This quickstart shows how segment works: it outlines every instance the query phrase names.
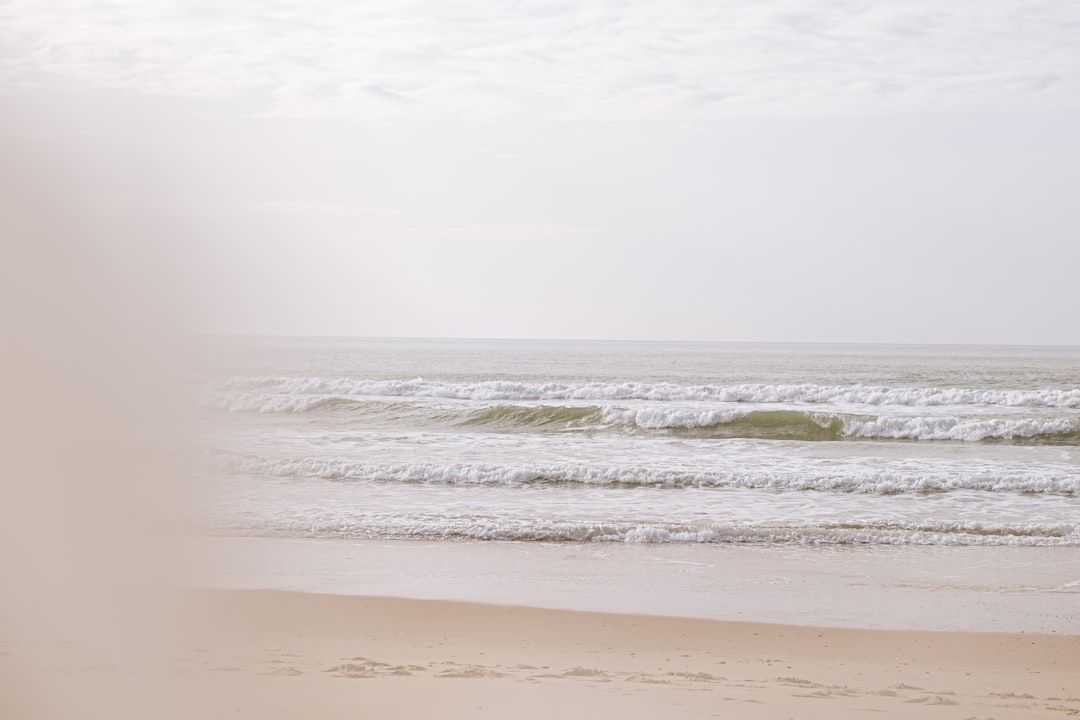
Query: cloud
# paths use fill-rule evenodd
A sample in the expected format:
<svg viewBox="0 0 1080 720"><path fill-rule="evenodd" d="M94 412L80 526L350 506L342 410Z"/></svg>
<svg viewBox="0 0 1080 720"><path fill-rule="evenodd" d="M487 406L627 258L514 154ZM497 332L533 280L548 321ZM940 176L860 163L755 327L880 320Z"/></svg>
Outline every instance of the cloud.
<svg viewBox="0 0 1080 720"><path fill-rule="evenodd" d="M486 3L457 0L385 0L381 2L283 2L193 3L12 0L0 6L0 88L89 87L196 98L261 97L264 115L284 117L339 117L375 120L430 118L485 122L503 120L584 121L629 118L694 122L733 117L837 116L952 109L1075 108L1080 102L1080 6L1071 1L963 0L945 4L923 0L882 2L773 0L559 3L544 2Z"/></svg>

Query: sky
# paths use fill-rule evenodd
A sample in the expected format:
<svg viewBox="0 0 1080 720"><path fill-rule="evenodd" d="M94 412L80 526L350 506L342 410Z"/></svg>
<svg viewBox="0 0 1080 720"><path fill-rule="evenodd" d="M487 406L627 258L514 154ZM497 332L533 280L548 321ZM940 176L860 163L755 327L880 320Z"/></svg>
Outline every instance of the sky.
<svg viewBox="0 0 1080 720"><path fill-rule="evenodd" d="M204 332L318 335L844 342L1080 344L1080 4L1072 0L877 0L671 0L567 2L424 0L210 2L6 0L0 3L0 130L10 162L83 212L87 251L122 274L152 276L142 262L165 266L195 328ZM25 184L8 171L9 188Z"/></svg>

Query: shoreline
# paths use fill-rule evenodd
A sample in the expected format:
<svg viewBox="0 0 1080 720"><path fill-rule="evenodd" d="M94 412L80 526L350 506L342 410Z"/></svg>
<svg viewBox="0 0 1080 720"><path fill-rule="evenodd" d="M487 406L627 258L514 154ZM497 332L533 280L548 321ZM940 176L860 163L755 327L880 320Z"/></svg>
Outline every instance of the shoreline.
<svg viewBox="0 0 1080 720"><path fill-rule="evenodd" d="M332 720L366 717L411 719L605 717L639 720L718 717L830 719L848 714L877 713L901 718L1031 720L1080 716L1080 611L1076 548L849 548L370 541L218 536L186 539L177 559L190 571L171 589L140 596L137 587L113 589L122 609L85 625L86 637L68 635L43 608L39 633L0 637L0 709L14 717L198 717L215 718L315 717Z"/></svg>
<svg viewBox="0 0 1080 720"><path fill-rule="evenodd" d="M397 597L598 612L862 629L1080 634L1080 548L901 546L844 547L594 543L524 543L487 541L357 540L217 536L193 541L201 572L187 579L190 587L289 590L318 594Z"/></svg>

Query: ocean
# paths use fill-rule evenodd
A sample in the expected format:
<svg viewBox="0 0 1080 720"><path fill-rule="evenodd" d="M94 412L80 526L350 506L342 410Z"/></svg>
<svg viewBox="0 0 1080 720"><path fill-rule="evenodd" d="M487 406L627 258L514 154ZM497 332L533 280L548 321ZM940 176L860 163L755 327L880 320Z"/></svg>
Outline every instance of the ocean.
<svg viewBox="0 0 1080 720"><path fill-rule="evenodd" d="M205 460L216 486L207 520L218 533L243 536L543 542L581 544L884 545L1080 546L1080 348L306 338L239 338L214 341L215 352L198 374L196 393L207 433Z"/></svg>

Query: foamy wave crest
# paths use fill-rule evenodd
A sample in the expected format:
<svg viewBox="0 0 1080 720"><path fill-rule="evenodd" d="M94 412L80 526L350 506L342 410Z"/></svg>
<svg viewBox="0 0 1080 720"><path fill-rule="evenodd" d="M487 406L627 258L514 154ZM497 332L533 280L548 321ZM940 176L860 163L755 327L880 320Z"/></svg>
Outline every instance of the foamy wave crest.
<svg viewBox="0 0 1080 720"><path fill-rule="evenodd" d="M617 408L545 406L495 406L472 414L467 424L474 425L488 424L506 428L523 427L546 427L579 429L586 427L620 427L654 431L688 431L697 436L720 438L766 438L792 440L838 440L848 438L975 441L990 440L1031 440L1040 442L1070 444L1080 440L1080 418L962 418L942 416L920 417L871 417L791 410L707 409L667 407Z"/></svg>
<svg viewBox="0 0 1080 720"><path fill-rule="evenodd" d="M289 413L299 413L306 412L329 405L341 399L333 396L262 393L254 394L248 393L228 392L225 393L208 394L201 399L201 404L205 407L232 412Z"/></svg>
<svg viewBox="0 0 1080 720"><path fill-rule="evenodd" d="M1068 418L1048 419L1026 418L1004 419L994 418L912 417L882 417L870 419L850 419L843 422L843 435L850 437L882 439L949 440L967 441L1032 439L1050 442L1059 441L1063 443L1080 439L1080 420Z"/></svg>
<svg viewBox="0 0 1080 720"><path fill-rule="evenodd" d="M607 408L602 413L602 422L614 426L628 427L649 431L685 431L693 436L717 438L748 438L794 440L838 440L844 437L842 416L825 413L811 413L793 410L753 410L745 409L709 410L662 407L647 407L633 409Z"/></svg>
<svg viewBox="0 0 1080 720"><path fill-rule="evenodd" d="M203 405L228 412L302 413L312 411L339 411L368 422L405 422L414 427L465 427L505 432L526 431L632 430L679 433L708 438L750 438L806 441L856 439L889 439L966 441L1001 440L1053 444L1080 444L1080 418L1058 417L949 417L871 416L785 409L763 410L745 406L732 406L722 409L657 405L636 408L563 405L498 404L479 408L468 406L429 406L405 402L398 403L330 395L220 393L205 401Z"/></svg>
<svg viewBox="0 0 1080 720"><path fill-rule="evenodd" d="M220 384L219 391L300 395L421 397L478 400L613 400L702 401L762 403L847 404L902 406L986 406L1080 408L1080 389L1007 390L948 388L904 388L865 385L833 386L810 384L788 384L686 385L641 382L572 384L493 381L458 383L418 379L407 380L358 380L346 378L298 377L235 377Z"/></svg>
<svg viewBox="0 0 1080 720"><path fill-rule="evenodd" d="M603 410L602 421L611 424L636 426L643 429L702 428L727 424L745 418L751 413L739 410L717 410L671 409L660 407L646 407L633 409L611 408ZM796 416L807 417L801 413L782 413L792 419Z"/></svg>
<svg viewBox="0 0 1080 720"><path fill-rule="evenodd" d="M277 460L223 453L211 461L221 472L290 478L315 478L329 480L469 485L570 484L625 486L756 488L878 494L922 493L961 490L1072 495L1080 494L1080 475L1066 472L1025 473L1018 471L989 474L927 471L923 470L870 472L856 475L840 475L817 468L796 472L747 471L743 472L690 472L633 466L605 466L578 464L557 464L546 466L481 464L389 463L385 464L309 458Z"/></svg>
<svg viewBox="0 0 1080 720"><path fill-rule="evenodd" d="M489 517L361 514L339 519L278 520L265 524L230 523L230 529L251 533L309 537L490 540L504 541L569 542L793 544L850 545L858 544L1066 546L1080 546L1080 526L1059 524L927 523L875 523L815 526L769 526L702 524L614 522L609 523L535 520L508 520Z"/></svg>

